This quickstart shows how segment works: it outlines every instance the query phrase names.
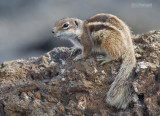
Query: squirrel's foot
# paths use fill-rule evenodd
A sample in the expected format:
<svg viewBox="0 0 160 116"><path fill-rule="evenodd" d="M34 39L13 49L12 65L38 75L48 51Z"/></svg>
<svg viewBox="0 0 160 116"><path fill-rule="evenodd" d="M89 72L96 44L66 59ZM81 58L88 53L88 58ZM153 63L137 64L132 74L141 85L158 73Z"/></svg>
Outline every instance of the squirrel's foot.
<svg viewBox="0 0 160 116"><path fill-rule="evenodd" d="M81 54L77 56L72 60L76 61L80 60L86 57L87 56Z"/></svg>
<svg viewBox="0 0 160 116"><path fill-rule="evenodd" d="M76 47L73 47L71 52L70 56L75 56L80 50L81 52L81 49Z"/></svg>
<svg viewBox="0 0 160 116"><path fill-rule="evenodd" d="M96 57L96 60L102 63L99 65L104 65L106 63L111 61L112 59L106 56L100 55Z"/></svg>

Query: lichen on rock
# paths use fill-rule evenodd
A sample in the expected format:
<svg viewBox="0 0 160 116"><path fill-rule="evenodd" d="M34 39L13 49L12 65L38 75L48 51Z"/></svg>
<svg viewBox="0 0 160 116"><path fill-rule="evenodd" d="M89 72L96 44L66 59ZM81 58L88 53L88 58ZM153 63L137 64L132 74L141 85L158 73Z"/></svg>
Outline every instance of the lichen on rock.
<svg viewBox="0 0 160 116"><path fill-rule="evenodd" d="M55 48L47 53L40 57L33 57L28 59L12 60L14 61L5 62L0 65L0 116L61 116L103 116L112 115L123 116L125 115L130 116L134 115L141 116L155 116L160 115L160 31L159 30L155 31L151 31L145 34L133 36L133 41L135 45L135 50L137 62L137 66L136 66L133 84L133 101L126 110L122 110L111 107L106 104L105 101L106 94L110 87L110 84L113 82L114 78L118 72L121 62L119 61L115 61L108 63L103 66L100 66L100 63L95 60L95 55L94 54L85 59L75 62L73 60L75 56L71 55L73 48L69 48L63 47Z"/></svg>

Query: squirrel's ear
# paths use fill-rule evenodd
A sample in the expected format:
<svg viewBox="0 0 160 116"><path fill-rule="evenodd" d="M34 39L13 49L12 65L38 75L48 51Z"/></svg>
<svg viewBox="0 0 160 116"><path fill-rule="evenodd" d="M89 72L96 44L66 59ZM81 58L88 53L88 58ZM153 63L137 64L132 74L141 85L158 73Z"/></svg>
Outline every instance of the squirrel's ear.
<svg viewBox="0 0 160 116"><path fill-rule="evenodd" d="M77 27L78 27L78 22L76 21L74 21Z"/></svg>

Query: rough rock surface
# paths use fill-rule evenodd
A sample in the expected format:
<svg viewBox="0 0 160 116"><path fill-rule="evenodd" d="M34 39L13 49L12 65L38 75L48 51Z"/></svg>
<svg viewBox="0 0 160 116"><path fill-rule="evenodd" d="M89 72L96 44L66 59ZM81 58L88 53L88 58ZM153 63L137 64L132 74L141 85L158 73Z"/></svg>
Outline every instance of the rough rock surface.
<svg viewBox="0 0 160 116"><path fill-rule="evenodd" d="M129 106L126 110L117 110L116 108L108 106L104 101L106 94L118 71L121 64L121 61L115 61L108 63L103 66L100 66L100 63L95 60L95 55L90 56L87 58L80 61L74 62L73 59L76 56L71 56L72 48L63 48L65 47L56 48L40 57L37 58L21 59L2 63L0 66L0 116L156 116L160 115L160 30L152 31L142 35L133 36L133 40L135 45L135 49L137 62L137 66L136 66L133 84L133 100Z"/></svg>

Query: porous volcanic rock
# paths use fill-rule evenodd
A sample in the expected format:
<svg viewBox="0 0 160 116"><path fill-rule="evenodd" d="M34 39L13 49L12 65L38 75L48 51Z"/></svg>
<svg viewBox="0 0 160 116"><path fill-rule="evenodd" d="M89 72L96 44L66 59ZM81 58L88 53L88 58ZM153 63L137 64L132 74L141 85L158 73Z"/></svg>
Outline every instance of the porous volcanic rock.
<svg viewBox="0 0 160 116"><path fill-rule="evenodd" d="M0 116L125 116L156 116L160 115L160 30L155 31L151 31L145 34L133 36L133 40L136 54L137 64L134 75L133 88L133 99L129 106L126 110L122 110L111 107L106 104L105 101L106 94L110 87L110 85L114 80L114 78L118 72L119 68L121 64L121 61L113 61L104 65L105 66L100 66L100 63L95 60L96 55L94 54L85 59L75 62L74 63L73 59L76 55L80 53L80 51L71 56L74 48L69 48L63 47L55 48L49 52L40 57L35 57L26 59L22 59L4 62L0 65Z"/></svg>

